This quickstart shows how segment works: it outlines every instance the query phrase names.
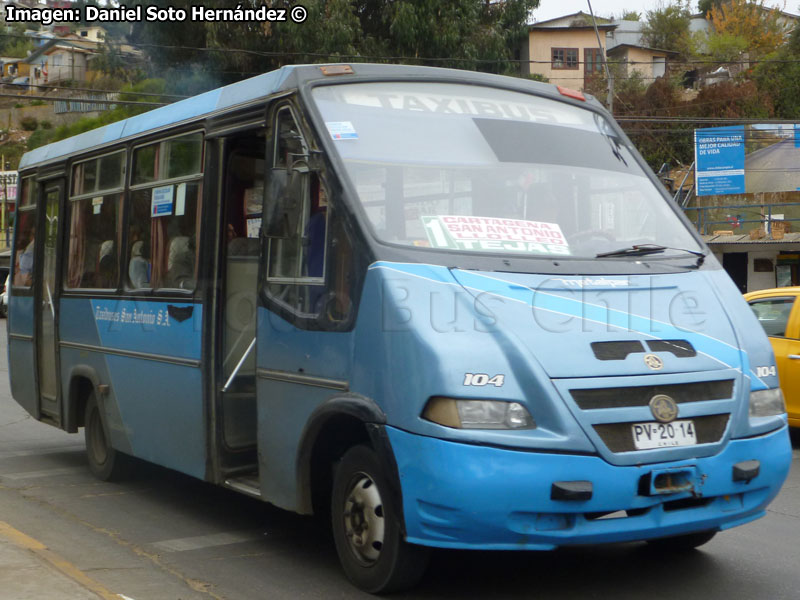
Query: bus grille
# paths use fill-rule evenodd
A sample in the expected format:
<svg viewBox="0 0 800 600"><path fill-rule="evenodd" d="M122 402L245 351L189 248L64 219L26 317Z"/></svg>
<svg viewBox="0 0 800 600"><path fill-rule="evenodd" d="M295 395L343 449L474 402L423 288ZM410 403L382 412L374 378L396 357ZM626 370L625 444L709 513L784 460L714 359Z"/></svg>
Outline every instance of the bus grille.
<svg viewBox="0 0 800 600"><path fill-rule="evenodd" d="M630 387L621 387L590 389L571 389L570 393L581 410L590 410L647 406L653 396L660 394L668 395L677 403L695 402L728 399L733 396L734 380L730 380Z"/></svg>

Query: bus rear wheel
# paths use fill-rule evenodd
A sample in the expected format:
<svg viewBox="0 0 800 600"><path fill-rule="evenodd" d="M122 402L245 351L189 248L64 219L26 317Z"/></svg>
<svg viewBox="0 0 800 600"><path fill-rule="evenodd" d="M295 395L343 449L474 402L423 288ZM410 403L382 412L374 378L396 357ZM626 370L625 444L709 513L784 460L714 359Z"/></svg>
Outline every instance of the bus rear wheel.
<svg viewBox="0 0 800 600"><path fill-rule="evenodd" d="M426 569L430 552L428 548L407 544L403 538L400 525L400 513L390 493L388 482L375 452L366 446L355 446L346 452L335 471L331 507L333 535L340 561L347 576L360 589L372 593L385 593L410 588L420 580Z"/></svg>
<svg viewBox="0 0 800 600"><path fill-rule="evenodd" d="M86 449L89 467L94 476L103 481L111 481L121 479L125 474L128 466L127 461L128 457L112 448L106 436L102 415L97 402L95 393L93 391L87 400L84 415L84 432Z"/></svg>

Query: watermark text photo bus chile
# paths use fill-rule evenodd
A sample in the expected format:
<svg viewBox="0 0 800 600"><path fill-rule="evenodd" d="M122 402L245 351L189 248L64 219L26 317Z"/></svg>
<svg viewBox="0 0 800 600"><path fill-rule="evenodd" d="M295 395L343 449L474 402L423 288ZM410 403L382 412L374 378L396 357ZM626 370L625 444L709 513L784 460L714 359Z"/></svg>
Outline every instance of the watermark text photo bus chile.
<svg viewBox="0 0 800 600"><path fill-rule="evenodd" d="M643 540L673 548L695 548L723 530L762 516L788 474L791 455L784 405L768 340L734 285L607 112L594 99L553 85L464 71L404 66L357 64L286 67L31 151L22 157L9 321L12 396L37 419L73 433L84 427L90 469L101 479L119 477L135 456L301 513L328 513L341 564L349 580L364 590L383 593L418 583L432 548L546 550L565 545Z"/></svg>

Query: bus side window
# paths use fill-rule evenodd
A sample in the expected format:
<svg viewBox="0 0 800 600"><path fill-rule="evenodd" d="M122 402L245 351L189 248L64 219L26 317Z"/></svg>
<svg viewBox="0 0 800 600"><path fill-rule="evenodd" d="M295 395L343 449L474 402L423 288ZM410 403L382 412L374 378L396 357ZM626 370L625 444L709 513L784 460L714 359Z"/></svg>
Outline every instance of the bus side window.
<svg viewBox="0 0 800 600"><path fill-rule="evenodd" d="M16 225L17 230L16 237L14 275L12 286L17 287L31 287L33 276L36 224L35 184L33 178L23 178L19 206L17 210Z"/></svg>
<svg viewBox="0 0 800 600"><path fill-rule="evenodd" d="M121 230L120 222L125 170L125 151L117 151L97 158L82 161L73 165L67 216L69 226L67 260L64 275L64 288L116 289L118 285L118 275L120 251L119 241Z"/></svg>
<svg viewBox="0 0 800 600"><path fill-rule="evenodd" d="M199 244L197 239L200 229L202 185L203 134L198 132L173 137L134 149L128 226L127 262L123 271L129 289L157 289L162 288L194 290L197 282Z"/></svg>
<svg viewBox="0 0 800 600"><path fill-rule="evenodd" d="M282 219L281 237L272 237L268 240L266 294L284 316L294 315L290 317L300 328L309 321L334 323L344 320L343 316L349 313L349 294L337 289L346 287L347 277L343 274L339 255L331 261L331 213L329 205L329 193L323 174L311 171L304 161L308 154L308 146L290 109L286 106L277 111L271 177L282 185L267 185L268 194L286 193L289 201L283 202L281 213L266 213L264 218ZM272 204L267 196L267 207Z"/></svg>

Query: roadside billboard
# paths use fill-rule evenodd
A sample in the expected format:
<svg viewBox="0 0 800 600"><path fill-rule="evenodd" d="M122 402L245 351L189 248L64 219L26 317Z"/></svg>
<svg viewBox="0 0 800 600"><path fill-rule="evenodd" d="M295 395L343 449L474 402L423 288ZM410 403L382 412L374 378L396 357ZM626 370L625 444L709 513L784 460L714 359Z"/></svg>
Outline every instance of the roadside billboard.
<svg viewBox="0 0 800 600"><path fill-rule="evenodd" d="M16 202L17 194L17 189L18 171L0 171L0 203L5 199L8 203L12 203Z"/></svg>
<svg viewBox="0 0 800 600"><path fill-rule="evenodd" d="M698 196L763 192L783 192L800 190L800 124L759 124L739 126L696 129L694 133L695 140L696 192Z"/></svg>

